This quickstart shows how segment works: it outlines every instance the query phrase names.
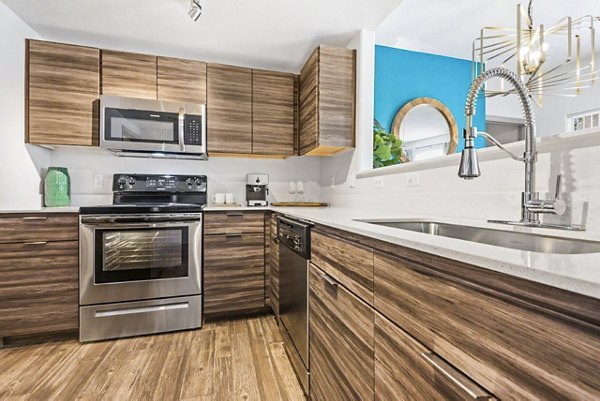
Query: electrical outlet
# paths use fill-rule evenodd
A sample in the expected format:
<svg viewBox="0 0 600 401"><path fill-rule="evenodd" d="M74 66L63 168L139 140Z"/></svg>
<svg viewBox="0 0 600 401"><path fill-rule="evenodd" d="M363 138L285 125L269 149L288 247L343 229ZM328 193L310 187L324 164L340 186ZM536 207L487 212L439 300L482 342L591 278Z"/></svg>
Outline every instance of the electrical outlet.
<svg viewBox="0 0 600 401"><path fill-rule="evenodd" d="M102 189L104 186L104 176L101 174L94 174L93 177L93 185L94 189Z"/></svg>
<svg viewBox="0 0 600 401"><path fill-rule="evenodd" d="M348 178L348 187L351 188L355 188L356 186L356 175L355 173L351 173Z"/></svg>
<svg viewBox="0 0 600 401"><path fill-rule="evenodd" d="M420 186L421 182L420 172L414 172L412 173L408 173L406 176L406 185L410 187L413 187Z"/></svg>
<svg viewBox="0 0 600 401"><path fill-rule="evenodd" d="M380 188L384 187L384 181L383 177L379 176L381 177L375 177L374 180L374 187L376 188Z"/></svg>

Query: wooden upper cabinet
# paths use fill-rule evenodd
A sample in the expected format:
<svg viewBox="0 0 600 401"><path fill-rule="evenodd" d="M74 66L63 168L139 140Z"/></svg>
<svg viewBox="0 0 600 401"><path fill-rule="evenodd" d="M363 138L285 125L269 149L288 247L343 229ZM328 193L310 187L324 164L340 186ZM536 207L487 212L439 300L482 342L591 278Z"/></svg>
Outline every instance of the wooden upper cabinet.
<svg viewBox="0 0 600 401"><path fill-rule="evenodd" d="M153 99L157 99L157 56L108 50L102 50L102 94L107 95Z"/></svg>
<svg viewBox="0 0 600 401"><path fill-rule="evenodd" d="M32 40L28 40L26 52L26 80L27 84L26 91L27 106L26 141L35 144L58 145L98 145L96 109L100 89L99 74L100 53L98 49L72 45Z"/></svg>
<svg viewBox="0 0 600 401"><path fill-rule="evenodd" d="M199 61L165 57L157 57L157 91L158 99L163 100L205 104L207 99L206 92L206 83L207 78L206 71L206 63Z"/></svg>
<svg viewBox="0 0 600 401"><path fill-rule="evenodd" d="M296 130L296 104L298 79L296 75L267 71L253 70L253 90L253 99L252 152L256 154L290 156L294 154Z"/></svg>
<svg viewBox="0 0 600 401"><path fill-rule="evenodd" d="M324 46L320 46L312 54L300 73L300 113L299 150L302 155L328 156L355 147L355 142L356 60L356 54L354 50Z"/></svg>
<svg viewBox="0 0 600 401"><path fill-rule="evenodd" d="M208 148L209 152L236 154L252 154L252 69L216 64L207 64L207 118Z"/></svg>

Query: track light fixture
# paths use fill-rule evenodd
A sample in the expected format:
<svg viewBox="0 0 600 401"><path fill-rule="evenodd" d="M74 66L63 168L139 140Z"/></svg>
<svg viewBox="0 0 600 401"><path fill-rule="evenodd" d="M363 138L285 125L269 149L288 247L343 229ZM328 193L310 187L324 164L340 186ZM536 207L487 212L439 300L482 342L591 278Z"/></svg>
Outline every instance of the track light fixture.
<svg viewBox="0 0 600 401"><path fill-rule="evenodd" d="M194 21L197 21L202 14L202 7L199 1L200 0L191 0L191 3L190 8L188 12L189 17Z"/></svg>

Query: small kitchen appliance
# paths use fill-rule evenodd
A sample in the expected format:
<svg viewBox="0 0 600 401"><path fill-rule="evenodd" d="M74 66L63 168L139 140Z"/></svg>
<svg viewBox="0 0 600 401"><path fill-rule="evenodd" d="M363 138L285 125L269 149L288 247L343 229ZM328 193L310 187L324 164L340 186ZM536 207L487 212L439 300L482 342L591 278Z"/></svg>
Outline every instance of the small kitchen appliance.
<svg viewBox="0 0 600 401"><path fill-rule="evenodd" d="M191 159L207 160L206 125L205 105L201 104L110 96L100 96L100 146L120 156Z"/></svg>
<svg viewBox="0 0 600 401"><path fill-rule="evenodd" d="M80 338L82 342L197 328L202 326L202 209L207 200L207 176L116 174L113 178L113 205L80 207L80 309Z"/></svg>
<svg viewBox="0 0 600 401"><path fill-rule="evenodd" d="M269 177L267 174L254 173L250 174L247 174L246 195L247 206L268 206L267 196L269 193L268 187L269 181Z"/></svg>

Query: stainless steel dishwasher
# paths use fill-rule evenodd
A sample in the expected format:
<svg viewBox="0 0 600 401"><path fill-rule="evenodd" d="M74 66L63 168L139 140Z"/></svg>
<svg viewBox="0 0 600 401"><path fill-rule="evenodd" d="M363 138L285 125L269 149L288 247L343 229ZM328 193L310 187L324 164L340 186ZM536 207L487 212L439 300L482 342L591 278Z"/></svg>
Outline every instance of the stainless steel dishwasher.
<svg viewBox="0 0 600 401"><path fill-rule="evenodd" d="M280 316L282 332L284 337L286 350L305 393L309 395L309 373L310 369L309 360L309 282L310 236L311 224L286 217L278 217L278 233L280 258L279 262L280 306Z"/></svg>

